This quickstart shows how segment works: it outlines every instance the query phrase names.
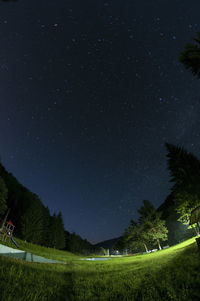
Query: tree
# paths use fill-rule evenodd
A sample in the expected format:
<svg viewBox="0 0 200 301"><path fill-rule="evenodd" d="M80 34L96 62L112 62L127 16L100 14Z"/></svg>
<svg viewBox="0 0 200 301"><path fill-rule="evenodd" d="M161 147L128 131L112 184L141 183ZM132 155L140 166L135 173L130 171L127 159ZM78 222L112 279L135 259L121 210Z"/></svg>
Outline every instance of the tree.
<svg viewBox="0 0 200 301"><path fill-rule="evenodd" d="M192 154L188 152L183 148L169 144L166 145L168 152L167 156L168 158L168 167L170 171L171 182L174 182L174 186L172 187L173 197L175 204L175 209L179 216L178 220L184 224L188 224L191 212L194 209L200 205L200 161Z"/></svg>
<svg viewBox="0 0 200 301"><path fill-rule="evenodd" d="M6 204L7 195L8 191L4 181L1 177L0 180L0 216L1 218L4 214L7 208L7 202Z"/></svg>
<svg viewBox="0 0 200 301"><path fill-rule="evenodd" d="M50 222L50 212L48 207L43 207L42 213L43 219L42 217L43 223L43 230L42 241L42 245L49 247L49 243L51 238L51 235L49 230Z"/></svg>
<svg viewBox="0 0 200 301"><path fill-rule="evenodd" d="M125 237L123 236L121 236L117 241L114 246L114 249L121 251L119 252L124 252L127 248L127 243L126 245Z"/></svg>
<svg viewBox="0 0 200 301"><path fill-rule="evenodd" d="M105 256L107 253L105 249L106 248L100 247L96 249L96 254L98 255Z"/></svg>
<svg viewBox="0 0 200 301"><path fill-rule="evenodd" d="M177 192L175 196L176 207L176 211L178 212L180 216L178 220L184 224L189 224L191 213L193 210L199 206L200 206L200 199L198 195L194 193L189 193L186 191L179 191L181 192Z"/></svg>
<svg viewBox="0 0 200 301"><path fill-rule="evenodd" d="M141 225L142 229L146 234L146 236L150 241L157 242L159 249L161 249L160 240L164 241L167 240L167 235L168 231L165 225L165 221L161 219L161 212L156 211L153 205L148 200L144 200L146 201L143 201L143 205L138 211L140 214L139 222Z"/></svg>
<svg viewBox="0 0 200 301"><path fill-rule="evenodd" d="M156 241L160 250L162 249L160 244L160 240L164 241L168 239L167 232L168 234L168 231L165 225L165 221L160 219L160 213L156 212L155 215L151 216L147 219L145 224L145 228L147 228L147 232L149 237L152 241Z"/></svg>
<svg viewBox="0 0 200 301"><path fill-rule="evenodd" d="M199 190L200 191L199 185L195 185L200 182L200 161L193 154L188 152L182 147L181 147L166 143L166 147L168 152L167 155L168 161L167 159L168 168L170 172L170 176L171 178L170 182L174 182L174 187L173 185L172 191L178 191L181 189L185 189L186 185L188 190L189 189L194 192L194 188Z"/></svg>
<svg viewBox="0 0 200 301"><path fill-rule="evenodd" d="M80 245L80 237L74 232L70 234L69 243L70 247L69 251L76 253L82 253L83 250L82 249Z"/></svg>
<svg viewBox="0 0 200 301"><path fill-rule="evenodd" d="M64 225L63 221L62 214L63 213L59 212L56 218L57 235L57 238L56 245L58 249L64 249L65 247L65 232Z"/></svg>
<svg viewBox="0 0 200 301"><path fill-rule="evenodd" d="M145 200L144 199L143 204L141 207L138 211L138 212L140 215L139 219L139 223L142 224L149 216L150 215L154 214L155 210L154 206L153 206L149 200Z"/></svg>
<svg viewBox="0 0 200 301"><path fill-rule="evenodd" d="M125 230L124 236L124 240L127 247L132 249L136 248L136 249L142 245L143 245L147 253L148 251L147 245L148 241L148 235L144 230L143 225L142 225L131 220L130 223L129 227Z"/></svg>
<svg viewBox="0 0 200 301"><path fill-rule="evenodd" d="M48 246L59 249L64 249L65 247L65 239L66 235L65 233L63 221L61 212L59 212L57 216L55 213L50 218L49 233L50 237L49 242L50 245Z"/></svg>
<svg viewBox="0 0 200 301"><path fill-rule="evenodd" d="M180 54L179 60L184 64L186 68L190 70L193 74L193 75L198 77L199 79L200 77L200 33L199 31L196 35L196 37L192 39L197 43L187 43L184 48L184 49Z"/></svg>
<svg viewBox="0 0 200 301"><path fill-rule="evenodd" d="M49 231L49 247L54 248L58 247L57 246L57 230L56 219L56 215L54 212L53 216L50 216Z"/></svg>
<svg viewBox="0 0 200 301"><path fill-rule="evenodd" d="M42 243L44 227L43 229L43 206L39 198L34 194L32 194L32 199L24 214L21 217L21 232L22 238L30 242L39 244Z"/></svg>
<svg viewBox="0 0 200 301"><path fill-rule="evenodd" d="M69 231L65 231L66 245L65 249L71 252L76 253L87 255L89 254L92 249L92 245L85 239L83 239L78 235L75 232L71 233L67 232Z"/></svg>
<svg viewBox="0 0 200 301"><path fill-rule="evenodd" d="M168 243L169 245L173 245L178 243L183 240L190 238L195 235L193 233L195 229L190 229L178 220L180 216L181 215L177 213L176 206L174 199L174 193L171 192L167 197L164 202L164 203L161 204L157 210L157 211L161 212L161 219L165 220L166 222L166 226L168 230Z"/></svg>

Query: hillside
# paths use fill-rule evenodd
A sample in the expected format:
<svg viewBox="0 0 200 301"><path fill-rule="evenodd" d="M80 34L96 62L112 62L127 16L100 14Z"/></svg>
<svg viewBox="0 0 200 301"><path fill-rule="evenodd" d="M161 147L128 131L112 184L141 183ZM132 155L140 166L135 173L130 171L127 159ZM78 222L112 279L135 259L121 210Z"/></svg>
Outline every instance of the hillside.
<svg viewBox="0 0 200 301"><path fill-rule="evenodd" d="M88 254L92 246L87 240L83 240L80 236L75 233L71 233L64 228L64 224L61 211L57 214L53 213L52 216L48 207L45 207L42 201L39 197L24 186L10 173L5 168L1 162L0 165L0 192L4 191L6 205L2 213L0 210L0 227L8 208L10 209L8 219L11 220L15 227L14 235L23 240L25 240L31 243L42 245L51 248L64 249L70 252Z"/></svg>
<svg viewBox="0 0 200 301"><path fill-rule="evenodd" d="M121 237L117 237L119 238L115 238L108 240L103 241L98 243L93 246L96 248L97 248L101 247L105 249L110 249L110 250L114 248L114 246L116 243Z"/></svg>
<svg viewBox="0 0 200 301"><path fill-rule="evenodd" d="M50 248L34 244L30 243L27 242L17 238L15 239L20 249L30 253L47 258L49 259L63 261L63 262L67 262L73 259L81 258L79 257L81 256L64 250L59 250L54 248ZM0 241L0 244L2 244L4 245L12 248L18 250L18 248L10 241L4 242Z"/></svg>

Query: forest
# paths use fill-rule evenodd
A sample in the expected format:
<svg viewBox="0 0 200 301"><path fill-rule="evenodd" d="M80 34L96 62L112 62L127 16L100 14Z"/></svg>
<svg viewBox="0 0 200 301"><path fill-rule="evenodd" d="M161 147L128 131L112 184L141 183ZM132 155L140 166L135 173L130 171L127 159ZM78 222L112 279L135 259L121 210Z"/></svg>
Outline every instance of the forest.
<svg viewBox="0 0 200 301"><path fill-rule="evenodd" d="M0 162L0 216L1 224L9 207L10 210L8 219L10 219L15 226L15 235L20 238L26 241L48 247L66 250L76 253L86 253L91 249L91 245L87 240L83 240L80 236L75 233L70 233L66 230L65 230L61 211L60 213L51 215L49 208L45 206L37 195L19 183L17 179L10 173L6 169Z"/></svg>

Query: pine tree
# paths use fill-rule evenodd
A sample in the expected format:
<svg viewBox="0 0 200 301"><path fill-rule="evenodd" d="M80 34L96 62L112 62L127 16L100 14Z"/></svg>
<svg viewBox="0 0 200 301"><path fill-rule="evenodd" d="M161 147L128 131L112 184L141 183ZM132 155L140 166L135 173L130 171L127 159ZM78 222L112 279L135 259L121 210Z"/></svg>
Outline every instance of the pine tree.
<svg viewBox="0 0 200 301"><path fill-rule="evenodd" d="M64 249L65 247L65 232L64 225L63 221L62 214L63 213L59 212L56 219L57 229L57 240L56 245L58 249Z"/></svg>
<svg viewBox="0 0 200 301"><path fill-rule="evenodd" d="M57 235L56 222L56 214L54 213L51 217L50 215L49 230L49 241L48 246L54 248L56 248Z"/></svg>
<svg viewBox="0 0 200 301"><path fill-rule="evenodd" d="M39 244L42 243L43 233L43 206L41 202L37 196L33 194L32 199L32 201L30 202L28 207L24 214L22 215L21 220L21 232L22 238L30 242Z"/></svg>
<svg viewBox="0 0 200 301"><path fill-rule="evenodd" d="M51 247L59 249L64 249L65 247L65 233L63 221L61 212L59 212L57 216L54 212L53 216L50 217L50 223L49 228L50 238L49 242Z"/></svg>
<svg viewBox="0 0 200 301"><path fill-rule="evenodd" d="M166 145L168 152L167 156L168 158L168 167L170 171L171 182L174 182L174 186L172 188L174 199L176 212L179 214L178 220L183 223L188 225L190 216L192 210L199 206L200 206L200 161L192 154L188 152L183 148L169 144Z"/></svg>
<svg viewBox="0 0 200 301"><path fill-rule="evenodd" d="M139 219L139 223L142 224L145 219L146 221L146 219L149 215L154 213L155 212L155 208L154 207L149 200L143 200L143 204L138 211L138 212L140 215Z"/></svg>
<svg viewBox="0 0 200 301"><path fill-rule="evenodd" d="M183 188L188 188L188 190L191 186L194 192L194 184L195 184L200 181L200 161L192 154L188 152L182 147L181 147L166 143L166 147L168 151L167 157L168 159L167 164L168 162L168 168L170 172L171 182L174 182L175 184L173 188L173 192L177 189L179 190Z"/></svg>
<svg viewBox="0 0 200 301"><path fill-rule="evenodd" d="M3 216L7 208L7 202L6 204L7 195L8 191L4 181L1 177L0 179L0 219Z"/></svg>
<svg viewBox="0 0 200 301"><path fill-rule="evenodd" d="M184 51L181 52L179 57L180 61L184 64L186 68L190 70L193 74L193 75L198 77L199 79L200 77L200 33L199 31L196 35L196 36L193 40L197 43L187 43L184 48Z"/></svg>
<svg viewBox="0 0 200 301"><path fill-rule="evenodd" d="M43 207L43 219L42 217L43 223L43 228L42 243L43 245L49 247L50 245L50 241L51 237L49 229L50 223L50 212L48 207Z"/></svg>
<svg viewBox="0 0 200 301"><path fill-rule="evenodd" d="M81 253L82 249L81 251L80 244L80 240L78 236L77 237L76 233L72 232L74 233L71 233L70 238L70 251L74 253Z"/></svg>

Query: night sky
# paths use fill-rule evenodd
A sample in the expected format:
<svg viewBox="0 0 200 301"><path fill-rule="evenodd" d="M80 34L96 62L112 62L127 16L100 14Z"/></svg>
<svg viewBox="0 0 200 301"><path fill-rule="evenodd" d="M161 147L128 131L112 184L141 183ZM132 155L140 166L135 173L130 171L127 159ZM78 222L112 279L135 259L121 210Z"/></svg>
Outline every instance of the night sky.
<svg viewBox="0 0 200 301"><path fill-rule="evenodd" d="M51 213L62 211L65 227L69 232L73 231L92 242L96 242L120 236L128 225L131 218L137 220L138 216L137 212L144 199L148 199L157 207L163 202L170 191L169 174L167 168L165 142L182 145L200 158L200 83L178 60L179 53L200 28L200 0L136 0L83 0L42 0L19 0L15 2L0 2L0 155L7 170L13 173L21 183L39 196L44 204L50 208Z"/></svg>

